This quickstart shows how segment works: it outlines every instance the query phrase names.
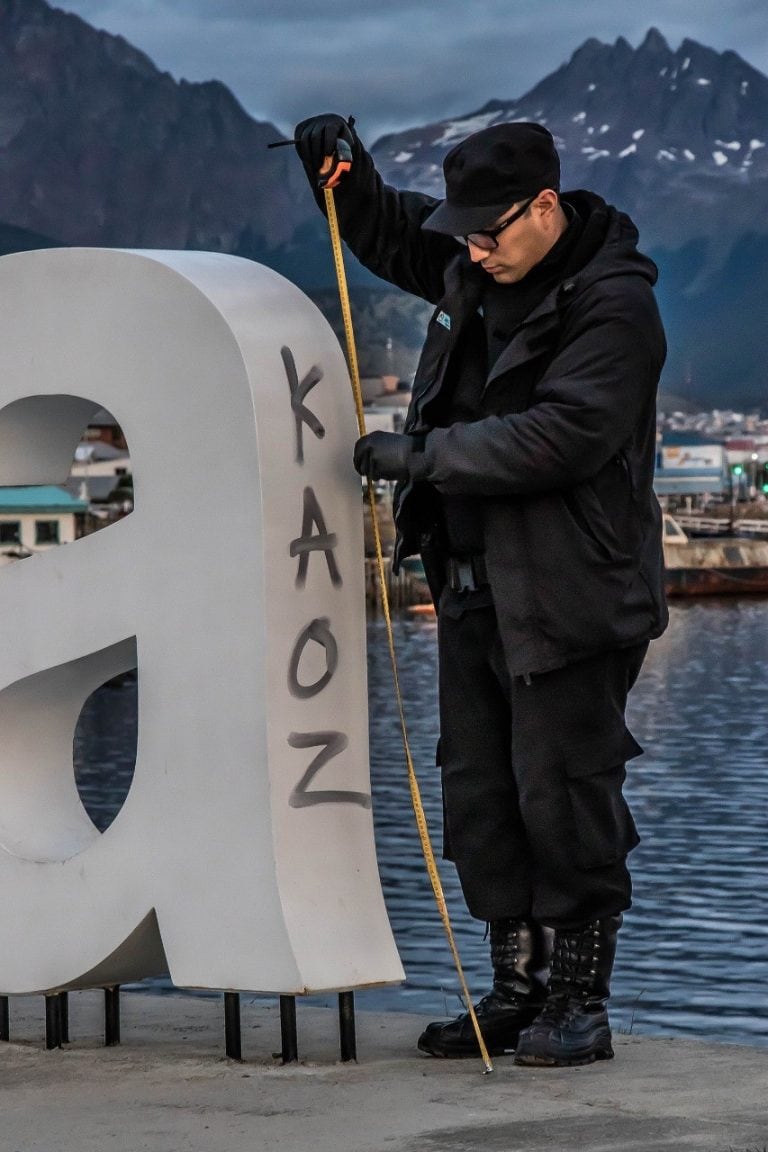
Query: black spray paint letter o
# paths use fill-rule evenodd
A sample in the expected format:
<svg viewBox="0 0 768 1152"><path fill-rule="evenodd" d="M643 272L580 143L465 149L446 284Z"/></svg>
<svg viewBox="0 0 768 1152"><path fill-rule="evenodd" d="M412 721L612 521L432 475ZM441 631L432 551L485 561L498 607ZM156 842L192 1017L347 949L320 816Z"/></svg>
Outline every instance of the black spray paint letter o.
<svg viewBox="0 0 768 1152"><path fill-rule="evenodd" d="M288 670L288 682L289 690L294 697L301 699L308 699L322 691L330 681L338 665L338 646L330 628L330 620L326 617L313 619L300 634L294 646ZM304 649L309 641L314 641L325 649L326 671L314 684L302 685L298 679L298 668Z"/></svg>

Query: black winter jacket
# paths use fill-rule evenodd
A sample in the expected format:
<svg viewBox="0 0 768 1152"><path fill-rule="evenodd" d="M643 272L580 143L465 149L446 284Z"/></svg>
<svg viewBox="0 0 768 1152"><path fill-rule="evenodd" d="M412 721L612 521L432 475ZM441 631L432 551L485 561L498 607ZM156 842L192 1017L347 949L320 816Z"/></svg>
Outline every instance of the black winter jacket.
<svg viewBox="0 0 768 1152"><path fill-rule="evenodd" d="M653 491L656 390L667 347L652 288L657 276L655 265L637 251L637 231L630 219L588 191L563 194L597 241L595 253L583 268L557 285L521 323L488 374L486 341L478 306L487 274L471 264L466 248L455 239L420 228L438 202L434 198L385 186L359 141L355 141L353 167L334 194L342 236L364 265L381 277L436 304L414 382L405 431L426 435L416 478L396 491L397 561L421 551L435 592L439 592L442 547L435 492L476 498L484 527L485 559L509 669L513 675L544 672L602 650L630 646L660 635L666 626L660 510ZM482 373L484 381L479 419L442 428L430 423L430 407L458 372Z"/></svg>

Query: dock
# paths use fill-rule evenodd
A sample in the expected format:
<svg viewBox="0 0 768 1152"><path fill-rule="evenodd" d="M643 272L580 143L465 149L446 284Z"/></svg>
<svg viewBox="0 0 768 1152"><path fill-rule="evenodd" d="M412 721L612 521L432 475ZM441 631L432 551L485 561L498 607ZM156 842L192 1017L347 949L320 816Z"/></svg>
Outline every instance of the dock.
<svg viewBox="0 0 768 1152"><path fill-rule="evenodd" d="M573 1069L529 1069L515 1067L510 1056L494 1059L494 1073L484 1076L480 1060L442 1061L419 1055L414 1042L426 1018L404 1013L357 1013L357 1062L340 1063L336 1012L298 1004L299 1062L281 1064L278 1008L242 995L243 1059L235 1062L224 1055L222 998L129 993L123 996L122 1044L103 1047L103 994L90 991L70 994L69 1045L46 1052L43 997L11 999L11 1041L0 1044L1 1149L5 1152L533 1152L762 1152L768 1145L768 1048L725 1045L673 1038L615 1034L615 1060Z"/></svg>

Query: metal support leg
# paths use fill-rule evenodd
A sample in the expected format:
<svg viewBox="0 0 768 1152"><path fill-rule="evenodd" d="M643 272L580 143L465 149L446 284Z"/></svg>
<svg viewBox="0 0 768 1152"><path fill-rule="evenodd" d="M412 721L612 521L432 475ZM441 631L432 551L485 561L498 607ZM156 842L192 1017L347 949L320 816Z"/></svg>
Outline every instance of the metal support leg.
<svg viewBox="0 0 768 1152"><path fill-rule="evenodd" d="M298 1051L296 1021L296 996L280 995L280 1019L281 1023L282 1063L285 1064L298 1061Z"/></svg>
<svg viewBox="0 0 768 1152"><path fill-rule="evenodd" d="M46 1049L50 1050L61 1047L61 1002L58 993L45 995L46 1042Z"/></svg>
<svg viewBox="0 0 768 1152"><path fill-rule="evenodd" d="M339 1017L340 1053L342 1062L357 1060L355 1022L354 995L352 991L338 993Z"/></svg>
<svg viewBox="0 0 768 1152"><path fill-rule="evenodd" d="M115 1046L120 1044L120 986L116 985L104 988L105 1004L105 1046Z"/></svg>
<svg viewBox="0 0 768 1152"><path fill-rule="evenodd" d="M238 1061L242 1060L241 1037L240 994L235 992L224 992L225 1021L225 1047L227 1057Z"/></svg>
<svg viewBox="0 0 768 1152"><path fill-rule="evenodd" d="M10 1041L10 1035L9 998L6 996L0 996L0 1041Z"/></svg>
<svg viewBox="0 0 768 1152"><path fill-rule="evenodd" d="M69 1043L69 1011L68 992L64 991L59 994L60 1039L62 1044Z"/></svg>

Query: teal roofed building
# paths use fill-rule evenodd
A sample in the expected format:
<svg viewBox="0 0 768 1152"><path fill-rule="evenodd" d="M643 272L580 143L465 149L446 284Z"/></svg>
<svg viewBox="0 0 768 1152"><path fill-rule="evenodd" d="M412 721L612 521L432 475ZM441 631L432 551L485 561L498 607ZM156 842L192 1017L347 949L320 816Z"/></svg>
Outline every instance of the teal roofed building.
<svg viewBox="0 0 768 1152"><path fill-rule="evenodd" d="M62 487L50 485L17 487L0 487L0 565L25 557L56 545L72 542L78 537L84 516L88 509L88 502L77 498Z"/></svg>

